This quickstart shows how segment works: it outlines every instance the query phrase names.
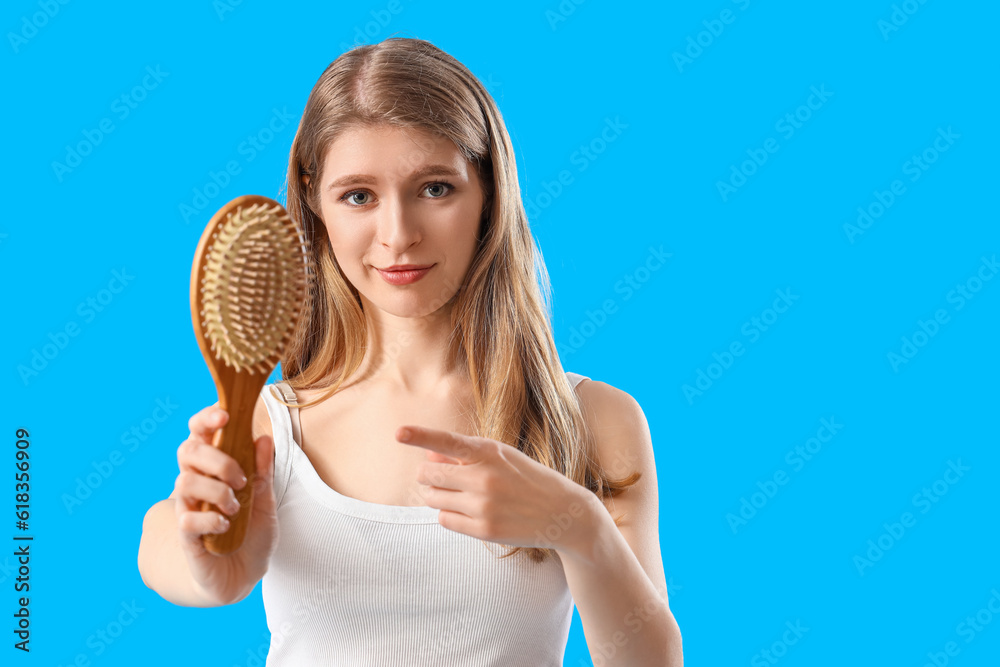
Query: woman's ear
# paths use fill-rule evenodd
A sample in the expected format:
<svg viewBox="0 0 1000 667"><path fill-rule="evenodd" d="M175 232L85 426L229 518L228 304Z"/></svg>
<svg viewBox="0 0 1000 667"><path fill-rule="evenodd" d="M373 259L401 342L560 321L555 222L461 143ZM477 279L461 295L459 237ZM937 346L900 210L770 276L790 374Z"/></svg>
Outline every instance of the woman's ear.
<svg viewBox="0 0 1000 667"><path fill-rule="evenodd" d="M299 177L303 185L308 189L310 185L311 179L310 175L308 174L303 174Z"/></svg>

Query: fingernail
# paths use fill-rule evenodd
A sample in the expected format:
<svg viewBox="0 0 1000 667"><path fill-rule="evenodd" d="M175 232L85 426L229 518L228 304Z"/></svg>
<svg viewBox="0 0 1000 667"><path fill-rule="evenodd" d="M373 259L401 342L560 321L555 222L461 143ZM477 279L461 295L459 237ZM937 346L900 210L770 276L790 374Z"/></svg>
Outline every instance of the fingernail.
<svg viewBox="0 0 1000 667"><path fill-rule="evenodd" d="M223 530L228 529L229 525L229 521L224 517L222 517L220 521L220 525L222 529Z"/></svg>
<svg viewBox="0 0 1000 667"><path fill-rule="evenodd" d="M399 440L404 442L409 440L411 436L411 430L407 428L402 428L399 434Z"/></svg>

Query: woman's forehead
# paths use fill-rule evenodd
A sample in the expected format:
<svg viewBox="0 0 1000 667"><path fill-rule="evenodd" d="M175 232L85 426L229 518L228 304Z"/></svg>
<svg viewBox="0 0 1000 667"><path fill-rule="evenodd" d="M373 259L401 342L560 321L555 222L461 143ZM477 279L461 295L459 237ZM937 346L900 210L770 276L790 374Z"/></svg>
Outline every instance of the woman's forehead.
<svg viewBox="0 0 1000 667"><path fill-rule="evenodd" d="M324 162L325 180L329 182L342 180L346 176L353 174L373 176L373 180L413 178L435 174L462 178L468 176L470 166L457 146L448 138L416 128L378 127L354 127L341 133L328 147Z"/></svg>

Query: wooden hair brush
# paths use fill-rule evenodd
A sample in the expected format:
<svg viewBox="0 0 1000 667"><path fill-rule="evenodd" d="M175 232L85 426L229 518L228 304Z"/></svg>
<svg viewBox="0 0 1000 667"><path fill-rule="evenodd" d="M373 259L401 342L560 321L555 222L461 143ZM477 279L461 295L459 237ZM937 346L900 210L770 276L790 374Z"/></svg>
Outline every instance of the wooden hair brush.
<svg viewBox="0 0 1000 667"><path fill-rule="evenodd" d="M307 304L312 268L303 232L278 202L262 196L250 195L236 198L217 211L204 230L195 253L191 279L191 307L194 332L216 385L220 407L230 415L227 424L215 433L213 445L236 459L248 481L236 494L240 507L226 532L202 536L206 550L219 555L233 552L242 545L251 515L256 465L251 426L256 400L288 344L297 321ZM203 502L200 511L223 511L210 502Z"/></svg>

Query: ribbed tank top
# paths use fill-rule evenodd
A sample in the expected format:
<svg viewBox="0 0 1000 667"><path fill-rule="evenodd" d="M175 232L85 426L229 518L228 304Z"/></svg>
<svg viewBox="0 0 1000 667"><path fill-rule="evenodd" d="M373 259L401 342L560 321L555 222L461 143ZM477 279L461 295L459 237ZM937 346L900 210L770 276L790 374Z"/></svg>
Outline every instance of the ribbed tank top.
<svg viewBox="0 0 1000 667"><path fill-rule="evenodd" d="M561 562L556 554L542 563L534 563L523 553L500 560L505 546L451 531L438 524L438 509L425 506L401 506L372 503L339 494L322 480L295 439L299 424L275 397L288 390L287 384L267 384L261 392L271 421L275 451L275 489L279 527L277 547L262 581L262 596L271 640L265 667L345 666L376 665L383 667L561 667L574 607ZM588 377L567 372L572 387Z"/></svg>

